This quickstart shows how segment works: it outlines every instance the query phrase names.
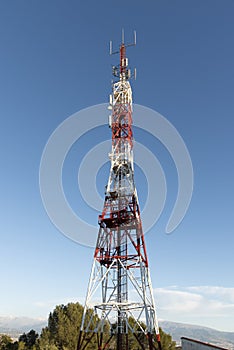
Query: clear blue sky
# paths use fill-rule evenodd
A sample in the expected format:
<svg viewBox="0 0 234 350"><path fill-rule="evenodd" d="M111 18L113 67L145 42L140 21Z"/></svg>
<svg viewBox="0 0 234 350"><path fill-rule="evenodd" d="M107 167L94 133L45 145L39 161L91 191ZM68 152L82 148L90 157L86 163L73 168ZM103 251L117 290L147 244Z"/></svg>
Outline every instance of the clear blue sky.
<svg viewBox="0 0 234 350"><path fill-rule="evenodd" d="M41 155L48 138L58 125L68 117L83 108L108 101L108 96L111 90L111 65L116 62L117 57L109 57L108 46L110 38L118 45L121 35L121 28L125 27L126 39L131 41L133 29L138 32L138 46L129 52L130 63L138 69L137 81L133 83L134 101L157 111L166 117L177 129L187 145L193 163L195 180L192 202L184 220L172 235L165 235L164 230L176 192L175 171L169 160L164 162L163 166L168 178L168 194L165 212L146 238L155 295L158 301L158 316L162 319L212 326L218 329L234 331L234 284L233 275L234 259L233 210L234 204L233 123L234 107L233 101L234 81L234 2L230 0L172 0L128 1L23 0L1 0L0 5L0 105L1 127L1 227L0 266L1 283L0 300L0 316L13 315L45 318L56 304L71 301L84 301L92 259L93 250L83 247L64 237L51 223L41 201L38 180ZM66 187L76 211L75 192L78 202L76 152L73 154L66 170ZM94 223L97 216L90 215L90 222ZM143 192L140 197L144 202L145 197Z"/></svg>

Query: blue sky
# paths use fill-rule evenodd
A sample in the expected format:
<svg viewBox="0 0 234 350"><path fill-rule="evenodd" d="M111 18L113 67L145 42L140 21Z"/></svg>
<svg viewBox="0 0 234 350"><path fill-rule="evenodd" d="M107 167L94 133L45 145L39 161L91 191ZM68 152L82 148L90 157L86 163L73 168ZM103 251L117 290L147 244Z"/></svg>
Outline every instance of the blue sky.
<svg viewBox="0 0 234 350"><path fill-rule="evenodd" d="M145 2L139 1L79 1L69 0L19 1L0 1L0 105L1 127L1 233L0 263L1 279L0 315L28 316L45 318L56 304L71 301L84 301L92 259L93 250L77 244L60 234L50 221L42 204L39 187L39 169L41 156L46 143L51 134L66 118L84 108L106 102L111 89L111 66L119 58L108 55L108 43L111 38L116 46L120 43L121 29L125 28L126 41L132 41L132 31L136 29L138 40L137 47L129 49L128 54L131 65L137 67L137 81L132 83L135 103L151 108L159 112L173 124L185 141L192 160L194 171L194 191L190 207L183 221L171 235L164 234L166 224L175 200L177 188L176 172L172 162L161 145L135 130L135 138L151 149L159 159L167 177L168 192L165 208L158 222L146 236L146 240L159 319L200 324L234 332L234 292L233 269L234 264L233 211L234 187L233 145L234 31L234 2L230 0L158 0ZM97 221L97 213L79 205L80 201L76 180L80 157L79 148L90 147L95 137L98 143L111 137L108 127L89 136L71 149L64 170L64 187L68 198L76 211L82 210L94 225ZM146 182L141 172L136 170L136 183L143 183L138 189L142 208L144 206ZM100 194L107 180L108 167L104 167L97 184Z"/></svg>

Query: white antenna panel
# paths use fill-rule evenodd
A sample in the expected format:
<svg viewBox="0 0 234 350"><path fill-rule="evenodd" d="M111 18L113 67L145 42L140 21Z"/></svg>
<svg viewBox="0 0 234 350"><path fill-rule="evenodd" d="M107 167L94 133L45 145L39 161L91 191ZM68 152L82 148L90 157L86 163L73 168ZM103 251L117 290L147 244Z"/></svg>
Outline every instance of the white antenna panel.
<svg viewBox="0 0 234 350"><path fill-rule="evenodd" d="M112 115L109 115L109 127L113 126L112 125Z"/></svg>
<svg viewBox="0 0 234 350"><path fill-rule="evenodd" d="M110 41L110 43L109 50L111 56L112 54L112 41Z"/></svg>

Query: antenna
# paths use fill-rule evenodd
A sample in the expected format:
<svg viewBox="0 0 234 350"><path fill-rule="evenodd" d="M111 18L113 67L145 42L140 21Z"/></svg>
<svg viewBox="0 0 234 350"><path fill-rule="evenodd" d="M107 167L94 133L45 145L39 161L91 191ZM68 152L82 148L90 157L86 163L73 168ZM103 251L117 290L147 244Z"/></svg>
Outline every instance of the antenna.
<svg viewBox="0 0 234 350"><path fill-rule="evenodd" d="M109 50L110 55L112 55L112 41L110 41Z"/></svg>
<svg viewBox="0 0 234 350"><path fill-rule="evenodd" d="M119 53L122 46L126 47L124 48L131 46L136 46L136 32L135 30L133 31L134 39L133 43L127 44L124 43L125 38L124 38L125 36L124 29L122 29L122 42L120 47L119 50L113 52L113 43L114 42L110 41L109 50L110 55Z"/></svg>
<svg viewBox="0 0 234 350"><path fill-rule="evenodd" d="M138 69L134 68L134 80L136 80L137 76L137 70Z"/></svg>
<svg viewBox="0 0 234 350"><path fill-rule="evenodd" d="M126 79L127 80L131 78L131 72L129 68L128 67L128 59L126 56L126 48L130 46L136 46L136 33L135 29L133 33L134 35L134 42L126 45L124 42L125 38L124 37L124 29L122 29L122 41L120 46L118 50L113 52L113 44L111 40L110 42L109 51L110 55L119 53L120 55L120 61L119 65L115 66L112 67L112 72L115 77L118 77L122 79ZM136 81L136 70L134 70L134 77Z"/></svg>

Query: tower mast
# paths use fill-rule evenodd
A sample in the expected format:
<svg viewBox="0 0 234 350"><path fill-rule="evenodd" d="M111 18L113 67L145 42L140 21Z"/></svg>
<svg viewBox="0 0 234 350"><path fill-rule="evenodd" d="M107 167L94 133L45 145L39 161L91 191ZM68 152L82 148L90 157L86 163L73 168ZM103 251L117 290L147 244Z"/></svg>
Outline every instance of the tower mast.
<svg viewBox="0 0 234 350"><path fill-rule="evenodd" d="M98 222L100 227L97 240L81 326L79 336L77 350L94 349L102 350L106 349L125 350L131 350L131 342L136 339L141 349L161 349L160 337L151 283L146 249L139 208L137 193L134 181L133 151L132 114L132 92L129 80L131 75L126 54L126 47L136 44L136 34L133 44L125 45L123 32L122 41L118 51L120 58L119 66L113 66L113 74L116 80L112 85L112 91L109 108L112 112L108 122L112 132L112 150L110 154L110 172L105 194L104 206ZM110 52L113 53L111 43Z"/></svg>

